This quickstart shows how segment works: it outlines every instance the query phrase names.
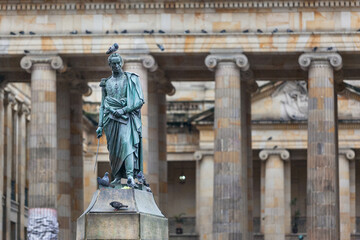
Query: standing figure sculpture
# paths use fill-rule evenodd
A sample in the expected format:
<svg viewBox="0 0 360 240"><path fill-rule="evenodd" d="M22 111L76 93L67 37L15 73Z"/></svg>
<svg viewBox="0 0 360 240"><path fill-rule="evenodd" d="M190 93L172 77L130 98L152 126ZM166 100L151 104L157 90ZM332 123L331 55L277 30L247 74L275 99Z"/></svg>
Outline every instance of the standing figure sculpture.
<svg viewBox="0 0 360 240"><path fill-rule="evenodd" d="M143 165L142 146L142 133L141 114L140 109L144 103L144 99L139 78L135 73L125 72L122 70L123 60L118 53L112 53L108 58L108 63L112 70L112 76L102 79L100 85L102 89L102 97L99 116L99 126L96 132L99 139L102 135L103 129L106 136L112 174L114 178L111 184L121 184L121 178L126 178L128 186L132 188L136 186L134 178L139 172L142 172Z"/></svg>

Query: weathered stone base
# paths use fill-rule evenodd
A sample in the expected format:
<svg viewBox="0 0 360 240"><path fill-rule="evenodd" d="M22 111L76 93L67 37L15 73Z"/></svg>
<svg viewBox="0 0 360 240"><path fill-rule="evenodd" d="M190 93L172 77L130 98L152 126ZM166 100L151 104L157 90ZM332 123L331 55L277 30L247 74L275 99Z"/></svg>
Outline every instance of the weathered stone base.
<svg viewBox="0 0 360 240"><path fill-rule="evenodd" d="M96 191L88 208L83 215L78 218L77 223L77 240L90 239L124 239L128 240L135 239L143 239L150 240L161 239L168 240L168 221L159 210L154 200L152 193L147 192L142 190L102 188ZM125 210L115 210L108 204L113 201L118 201L129 207Z"/></svg>

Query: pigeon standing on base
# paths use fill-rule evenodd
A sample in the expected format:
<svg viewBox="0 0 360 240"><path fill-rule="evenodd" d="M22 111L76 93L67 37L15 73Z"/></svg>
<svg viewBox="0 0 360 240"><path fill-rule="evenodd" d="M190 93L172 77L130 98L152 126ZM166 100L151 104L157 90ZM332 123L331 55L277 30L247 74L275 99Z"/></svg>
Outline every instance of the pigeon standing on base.
<svg viewBox="0 0 360 240"><path fill-rule="evenodd" d="M100 187L100 185L105 187L109 187L109 186L114 188L115 186L109 183L109 176L108 178L109 173L107 172L106 172L103 178L97 177L97 181L99 185Z"/></svg>
<svg viewBox="0 0 360 240"><path fill-rule="evenodd" d="M111 206L117 210L119 210L123 209L128 208L128 206L121 203L121 202L114 201L110 203Z"/></svg>

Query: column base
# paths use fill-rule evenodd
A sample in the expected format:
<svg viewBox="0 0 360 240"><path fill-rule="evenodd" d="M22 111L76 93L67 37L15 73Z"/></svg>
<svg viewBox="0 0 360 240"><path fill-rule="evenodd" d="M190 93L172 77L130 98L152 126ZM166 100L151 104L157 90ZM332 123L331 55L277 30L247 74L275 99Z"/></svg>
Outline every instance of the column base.
<svg viewBox="0 0 360 240"><path fill-rule="evenodd" d="M55 209L47 208L33 208L29 210L28 224L27 233L27 239L32 240L36 240L40 239L47 240L57 239L57 237L59 230L59 225L57 219L57 212Z"/></svg>
<svg viewBox="0 0 360 240"><path fill-rule="evenodd" d="M76 240L91 239L125 239L129 240L134 239L145 239L149 240L156 239L168 240L168 219L161 213L154 200L152 193L143 190L110 188L101 188L94 193L93 198L88 208L77 220L77 231ZM118 201L129 207L123 210L117 210L110 206L111 201Z"/></svg>

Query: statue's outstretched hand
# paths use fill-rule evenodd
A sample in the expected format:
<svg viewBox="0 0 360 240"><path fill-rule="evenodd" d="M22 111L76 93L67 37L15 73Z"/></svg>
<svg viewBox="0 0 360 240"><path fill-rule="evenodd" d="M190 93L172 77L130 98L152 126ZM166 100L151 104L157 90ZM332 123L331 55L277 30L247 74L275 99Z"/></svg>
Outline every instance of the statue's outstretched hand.
<svg viewBox="0 0 360 240"><path fill-rule="evenodd" d="M100 138L102 135L103 128L102 127L98 127L96 131L97 135L97 138Z"/></svg>

